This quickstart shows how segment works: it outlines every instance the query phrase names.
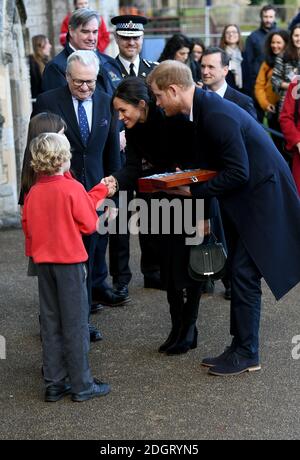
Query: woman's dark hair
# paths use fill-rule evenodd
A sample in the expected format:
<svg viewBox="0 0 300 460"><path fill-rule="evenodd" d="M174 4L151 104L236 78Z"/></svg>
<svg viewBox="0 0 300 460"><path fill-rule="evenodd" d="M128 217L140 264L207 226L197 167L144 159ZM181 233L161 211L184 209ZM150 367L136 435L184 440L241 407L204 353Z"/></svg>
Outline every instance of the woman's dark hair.
<svg viewBox="0 0 300 460"><path fill-rule="evenodd" d="M268 34L265 43L265 60L268 65L272 68L274 67L276 56L273 52L271 48L271 44L272 40L275 35L279 35L283 40L285 42L285 46L287 46L289 39L289 32L285 30L275 30L277 31L273 31Z"/></svg>
<svg viewBox="0 0 300 460"><path fill-rule="evenodd" d="M289 40L286 49L284 53L284 60L285 62L292 61L297 61L299 60L298 51L293 42L293 34L295 30L296 29L300 29L300 23L297 23L291 28L290 33Z"/></svg>
<svg viewBox="0 0 300 460"><path fill-rule="evenodd" d="M154 96L150 88L147 84L145 80L138 77L128 77L121 82L118 86L113 95L112 102L116 97L121 99L126 102L134 106L138 106L139 102L143 100L148 104L154 101Z"/></svg>
<svg viewBox="0 0 300 460"><path fill-rule="evenodd" d="M161 62L169 59L174 60L175 58L176 52L180 49L184 47L189 48L190 51L192 51L193 45L192 41L189 38L182 34L176 34L171 37L171 39L170 37L166 43L164 48L157 62Z"/></svg>
<svg viewBox="0 0 300 460"><path fill-rule="evenodd" d="M21 176L21 189L19 202L20 206L24 204L24 195L29 192L30 188L35 184L36 180L36 174L31 166L31 162L32 158L31 153L29 147L31 141L40 134L46 132L50 132L57 133L63 129L66 131L67 126L64 120L59 116L53 113L49 112L42 112L42 113L35 115L30 121L28 129L28 133L26 146L24 155L22 171Z"/></svg>
<svg viewBox="0 0 300 460"><path fill-rule="evenodd" d="M205 50L205 46L204 42L200 39L193 39L191 40L192 46L192 51L195 45L197 45L201 47L204 52Z"/></svg>

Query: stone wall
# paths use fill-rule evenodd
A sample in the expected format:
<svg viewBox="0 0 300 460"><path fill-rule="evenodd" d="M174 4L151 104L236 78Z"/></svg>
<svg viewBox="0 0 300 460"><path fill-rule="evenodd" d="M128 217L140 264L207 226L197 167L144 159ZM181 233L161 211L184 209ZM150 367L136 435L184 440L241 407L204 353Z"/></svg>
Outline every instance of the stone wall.
<svg viewBox="0 0 300 460"><path fill-rule="evenodd" d="M17 205L18 181L23 153L24 149L28 123L31 110L30 97L29 75L25 52L26 33L25 28L26 14L23 1L1 0L2 11L0 31L0 111L1 126L0 167L0 226L19 222Z"/></svg>

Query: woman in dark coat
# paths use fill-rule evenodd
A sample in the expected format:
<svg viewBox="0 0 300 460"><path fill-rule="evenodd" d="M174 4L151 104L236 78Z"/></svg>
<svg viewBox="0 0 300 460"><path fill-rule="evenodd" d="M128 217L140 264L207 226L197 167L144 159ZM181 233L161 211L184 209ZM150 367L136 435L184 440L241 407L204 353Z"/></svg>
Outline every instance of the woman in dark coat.
<svg viewBox="0 0 300 460"><path fill-rule="evenodd" d="M183 117L174 120L166 119L164 114L156 105L152 95L146 83L138 78L128 78L119 85L113 97L114 108L119 112L119 117L125 124L128 156L127 165L113 176L118 182L120 190L133 187L139 177L169 171L175 171L176 167L184 168L192 166L192 158L188 158L186 143L190 134L189 129L191 124ZM167 293L172 325L171 331L166 341L160 346L159 351L170 355L184 353L191 349L196 348L198 331L196 325L201 294L201 283L193 281L188 274L189 247L185 245L187 236L183 231L179 234L175 234L174 230L177 223L171 212L170 223L170 233L166 235L160 235L161 277ZM182 144L186 147L183 152L180 147L181 143L176 137L176 125L179 121L181 127L186 125L187 131ZM168 198L171 196L165 194L154 194L153 199ZM180 198L182 204L192 199L174 196L170 198ZM183 297L185 288L187 297ZM143 170L143 165L149 166ZM183 214L180 218L183 224Z"/></svg>
<svg viewBox="0 0 300 460"><path fill-rule="evenodd" d="M52 46L48 39L45 35L40 34L32 37L33 54L29 56L30 79L31 85L31 89L32 99L36 99L38 95L42 92L42 77L46 64L50 58Z"/></svg>

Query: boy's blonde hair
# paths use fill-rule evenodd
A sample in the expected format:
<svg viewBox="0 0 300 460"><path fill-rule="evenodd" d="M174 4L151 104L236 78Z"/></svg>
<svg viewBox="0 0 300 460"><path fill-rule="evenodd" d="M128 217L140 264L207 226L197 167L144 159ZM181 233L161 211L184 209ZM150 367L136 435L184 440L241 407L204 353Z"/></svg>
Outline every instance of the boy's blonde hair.
<svg viewBox="0 0 300 460"><path fill-rule="evenodd" d="M170 85L174 84L180 86L185 89L187 89L194 85L194 83L191 70L187 65L181 62L174 60L167 60L162 62L151 71L147 78L147 83L150 85L155 82L159 90L166 90Z"/></svg>
<svg viewBox="0 0 300 460"><path fill-rule="evenodd" d="M71 159L70 144L68 140L64 135L56 133L42 133L31 141L30 145L30 149L32 157L31 165L35 172L40 174L51 175L57 173L65 162Z"/></svg>

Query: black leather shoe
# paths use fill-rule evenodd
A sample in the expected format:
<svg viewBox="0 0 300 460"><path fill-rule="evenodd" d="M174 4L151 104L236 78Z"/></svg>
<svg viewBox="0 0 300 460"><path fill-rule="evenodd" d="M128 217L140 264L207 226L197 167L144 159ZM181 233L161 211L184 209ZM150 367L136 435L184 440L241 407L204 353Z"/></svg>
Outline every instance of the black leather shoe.
<svg viewBox="0 0 300 460"><path fill-rule="evenodd" d="M128 285L124 283L117 283L113 285L115 286L114 287L113 292L125 299L126 299L127 303L130 299L128 289Z"/></svg>
<svg viewBox="0 0 300 460"><path fill-rule="evenodd" d="M45 392L45 401L48 402L55 402L61 399L66 395L70 394L71 392L71 386L68 384L63 383L61 384L52 385L48 387L47 388Z"/></svg>
<svg viewBox="0 0 300 460"><path fill-rule="evenodd" d="M90 312L91 314L95 314L104 309L104 305L103 305L99 303L93 303L91 306Z"/></svg>
<svg viewBox="0 0 300 460"><path fill-rule="evenodd" d="M94 382L89 390L83 391L79 393L73 393L72 396L72 401L77 402L82 402L90 399L95 397L104 396L108 394L110 392L111 388L109 384L103 383L96 379L94 379Z"/></svg>
<svg viewBox="0 0 300 460"><path fill-rule="evenodd" d="M150 275L145 275L144 278L144 288L148 288L155 289L163 290L163 288L162 283L160 278L160 274L155 272L156 273L154 273Z"/></svg>
<svg viewBox="0 0 300 460"><path fill-rule="evenodd" d="M104 305L115 307L113 306L121 306L129 302L130 300L129 296L121 295L112 289L108 289L101 291L94 289L93 292L93 302L98 302Z"/></svg>
<svg viewBox="0 0 300 460"><path fill-rule="evenodd" d="M96 342L104 339L101 333L96 327L89 324L90 341L92 342Z"/></svg>

